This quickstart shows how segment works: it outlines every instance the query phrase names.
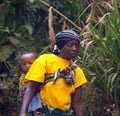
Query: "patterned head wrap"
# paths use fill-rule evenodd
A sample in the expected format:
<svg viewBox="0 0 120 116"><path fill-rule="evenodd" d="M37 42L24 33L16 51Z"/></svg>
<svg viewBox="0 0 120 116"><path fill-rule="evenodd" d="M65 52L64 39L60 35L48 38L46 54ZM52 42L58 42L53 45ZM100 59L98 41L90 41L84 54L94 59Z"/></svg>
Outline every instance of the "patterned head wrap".
<svg viewBox="0 0 120 116"><path fill-rule="evenodd" d="M80 39L76 32L75 32L72 30L66 30L62 31L57 34L56 34L55 38L57 47L60 49L68 42L72 40L78 40L76 41L80 42Z"/></svg>

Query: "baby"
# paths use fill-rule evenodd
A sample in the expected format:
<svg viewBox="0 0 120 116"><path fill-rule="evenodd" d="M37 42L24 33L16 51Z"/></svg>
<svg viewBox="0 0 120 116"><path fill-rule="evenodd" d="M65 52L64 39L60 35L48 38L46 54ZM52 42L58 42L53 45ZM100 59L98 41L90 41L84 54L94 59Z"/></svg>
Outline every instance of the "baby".
<svg viewBox="0 0 120 116"><path fill-rule="evenodd" d="M25 93L26 88L28 84L28 80L26 79L25 78L26 73L27 73L30 68L32 64L35 60L37 58L37 54L33 52L27 52L29 53L25 53L21 55L20 60L20 66L23 72L24 73L20 76L19 85L19 91L21 99L23 99L23 97ZM42 106L39 92L37 93L36 94L31 101L29 105L28 112L29 115L36 116L41 116L42 114L40 111L40 110Z"/></svg>

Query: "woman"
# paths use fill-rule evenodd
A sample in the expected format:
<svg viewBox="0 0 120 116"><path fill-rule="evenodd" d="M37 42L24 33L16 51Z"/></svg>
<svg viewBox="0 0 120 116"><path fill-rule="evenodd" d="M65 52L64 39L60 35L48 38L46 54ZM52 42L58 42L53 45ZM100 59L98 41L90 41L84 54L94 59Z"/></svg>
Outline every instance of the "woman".
<svg viewBox="0 0 120 116"><path fill-rule="evenodd" d="M81 68L74 64L71 60L75 58L75 57L79 51L80 40L78 36L74 31L70 30L65 30L58 33L55 38L56 42L56 47L57 47L54 51L54 53L41 55L33 64L30 69L25 78L29 80L29 84L26 91L23 102L21 110L20 116L27 116L27 112L28 106L37 89L41 86L40 94L43 105L42 110L43 108L43 114L46 116L70 116L70 108L72 108L74 116L82 116L81 96L82 92L82 85L84 85L87 81Z"/></svg>

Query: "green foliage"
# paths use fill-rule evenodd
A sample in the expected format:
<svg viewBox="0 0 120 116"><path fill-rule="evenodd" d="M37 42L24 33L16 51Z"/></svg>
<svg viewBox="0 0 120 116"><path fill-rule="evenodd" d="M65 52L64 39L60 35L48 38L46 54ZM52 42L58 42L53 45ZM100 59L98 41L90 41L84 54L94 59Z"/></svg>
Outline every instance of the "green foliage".
<svg viewBox="0 0 120 116"><path fill-rule="evenodd" d="M98 88L93 86L91 82L88 82L83 89L84 89L82 98L83 106L83 111L85 116L95 116L102 115L100 116L104 115L102 114L103 110L103 108L99 106L103 106L102 101L103 96L102 91Z"/></svg>
<svg viewBox="0 0 120 116"><path fill-rule="evenodd" d="M21 102L19 96L18 81L18 77L19 79L18 75L15 76L14 74L14 77L10 77L13 75L2 74L1 77L9 77L10 78L5 78L7 79L3 81L3 85L1 86L0 87L0 110L1 108L0 113L0 115L4 116L11 115L9 116L14 116L19 115L19 113ZM1 80L1 79L0 77L0 82Z"/></svg>
<svg viewBox="0 0 120 116"><path fill-rule="evenodd" d="M39 51L39 52L45 49L42 47L40 47L44 45L44 43L47 45L46 39L41 39L44 38L48 38L45 36L47 36L44 32L40 34L39 31L40 25L44 23L41 22L44 20L45 16L41 15L42 16L36 14L39 13L41 13L41 7L39 2L37 1L33 2L27 1L19 1L15 0L11 1L7 0L6 1L2 1L0 4L1 8L0 16L1 14L2 18L0 18L0 51L1 53L0 62L4 65L0 65L0 67L4 66L7 70L6 70L3 68L1 72L5 72L9 70L9 72L13 72L18 70L13 70L12 65L16 64L18 62L19 56L22 52L30 50ZM14 59L14 62L10 60L11 58ZM15 66L18 67L18 65ZM7 67L6 65L7 63Z"/></svg>
<svg viewBox="0 0 120 116"><path fill-rule="evenodd" d="M81 46L79 56L79 64L84 71L89 83L85 87L83 93L83 102L84 112L86 116L111 115L115 116L119 115L120 101L120 65L120 53L119 55L120 47L120 16L119 11L120 7L117 0L114 0L114 5L104 1L94 2L93 4L91 0L82 1L78 0L68 0L64 1L52 0L44 0L58 10L71 20L77 25L82 28L81 37ZM32 50L36 51L39 55L48 52L49 47L48 36L48 8L42 4L39 0L5 0L0 2L0 70L0 79L3 79L8 86L9 86L9 90L1 91L6 94L1 98L5 102L1 104L6 110L1 114L8 115L3 113L11 110L10 107L16 107L15 100L19 104L18 91L18 80L16 77L17 74L19 78L20 71L19 66L19 57L21 53L25 51ZM58 14L53 12L53 26L55 30L55 33L62 29L63 22L63 18ZM79 33L80 31L68 22L67 23L67 28L73 29ZM110 113L111 114L106 114L107 109L111 108ZM19 108L14 111L19 113ZM6 91L10 91L10 93L6 93ZM6 109L6 105L8 105L8 109ZM114 106L112 109L111 105ZM12 96L14 93L14 97Z"/></svg>
<svg viewBox="0 0 120 116"><path fill-rule="evenodd" d="M120 17L119 12L117 6L117 4L114 4L114 8L108 13L104 14L103 15L97 22L95 25L91 23L87 24L85 28L82 33L83 37L86 33L90 33L91 39L88 38L88 42L86 43L85 48L81 47L80 55L82 60L82 62L81 64L84 69L89 81L92 81L93 85L94 85L101 90L102 90L104 97L109 96L114 102L116 108L120 105L119 103L120 99L119 95L120 95L120 71L120 58L119 54L120 46L120 26L119 28L120 22Z"/></svg>
<svg viewBox="0 0 120 116"><path fill-rule="evenodd" d="M23 0L24 3L21 3L22 1L15 0L9 1L10 0L0 1L0 85L2 81L4 85L8 87L0 86L0 110L0 115L4 116L9 115L15 116L19 114L21 102L19 99L18 94L19 96L18 90L18 86L19 76L21 72L19 65L19 56L20 56L22 52L29 51L34 51L40 54L46 51L47 51L46 46L45 47L44 46L44 42L47 46L46 37L47 39L47 34L42 29L45 29L46 27L47 26L43 25L43 27L40 31L40 25L45 23L43 23L45 12L43 15L39 15L36 13L41 13L40 4L36 3L36 5L32 3L29 1L26 2ZM17 102L17 106L16 108L16 104ZM17 79L16 77L17 74Z"/></svg>

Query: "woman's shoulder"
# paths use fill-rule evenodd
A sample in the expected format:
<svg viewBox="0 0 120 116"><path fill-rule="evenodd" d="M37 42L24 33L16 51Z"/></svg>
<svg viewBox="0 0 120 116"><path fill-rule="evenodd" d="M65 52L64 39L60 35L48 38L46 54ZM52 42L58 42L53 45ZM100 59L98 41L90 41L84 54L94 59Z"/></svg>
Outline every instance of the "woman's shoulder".
<svg viewBox="0 0 120 116"><path fill-rule="evenodd" d="M51 53L46 53L48 54L43 54L38 57L35 61L34 64L39 63L41 63L39 64L43 63L57 59L55 58L56 56L55 55Z"/></svg>
<svg viewBox="0 0 120 116"><path fill-rule="evenodd" d="M45 53L47 54L43 54L38 57L38 59L46 59L55 57L57 55L50 53Z"/></svg>
<svg viewBox="0 0 120 116"><path fill-rule="evenodd" d="M84 71L83 70L80 66L77 65L76 69L74 70L79 73Z"/></svg>

